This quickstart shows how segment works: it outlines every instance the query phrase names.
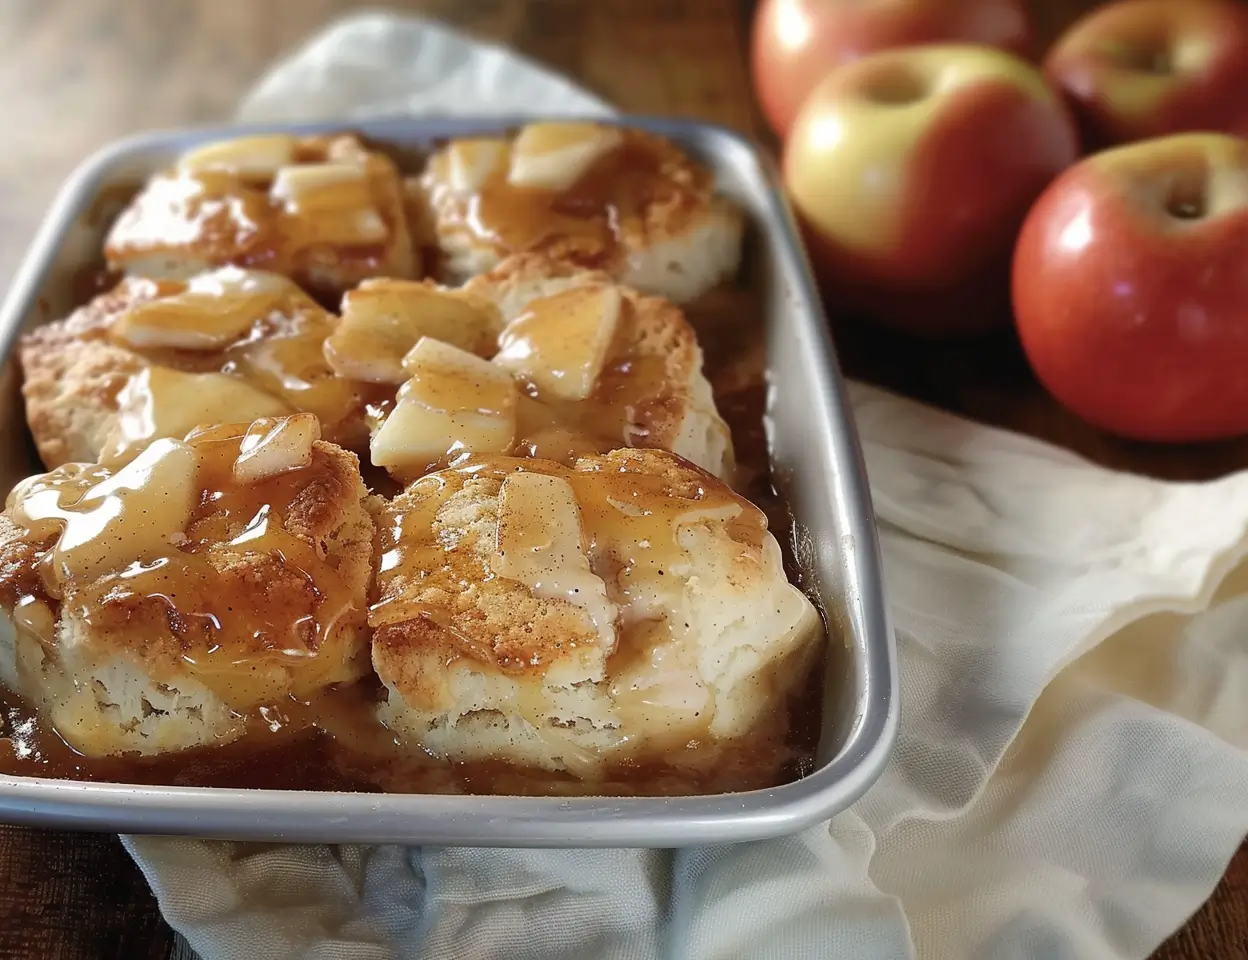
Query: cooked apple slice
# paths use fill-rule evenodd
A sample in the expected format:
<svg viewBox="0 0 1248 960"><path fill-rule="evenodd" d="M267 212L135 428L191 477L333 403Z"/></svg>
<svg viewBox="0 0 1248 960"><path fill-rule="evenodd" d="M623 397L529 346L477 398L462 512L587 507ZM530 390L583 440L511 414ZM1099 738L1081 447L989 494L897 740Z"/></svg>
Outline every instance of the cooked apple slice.
<svg viewBox="0 0 1248 960"><path fill-rule="evenodd" d="M538 122L523 127L512 146L508 177L508 183L517 187L562 191L572 187L598 159L617 148L622 143L622 135L616 127L594 123L574 122Z"/></svg>
<svg viewBox="0 0 1248 960"><path fill-rule="evenodd" d="M289 166L280 169L271 190L272 197L283 203L286 213L297 218L314 241L344 245L362 245L382 243L388 238L388 228L377 209L366 167L358 163L323 163Z"/></svg>
<svg viewBox="0 0 1248 960"><path fill-rule="evenodd" d="M503 321L497 308L485 298L443 289L426 282L378 279L366 281L343 298L341 323L325 343L325 357L336 372L350 379L370 382L403 383L410 375L403 370L402 359L422 337L429 337L485 358L494 354Z"/></svg>
<svg viewBox="0 0 1248 960"><path fill-rule="evenodd" d="M228 267L193 277L183 292L135 304L117 319L110 328L110 336L116 341L141 349L166 348L199 351L218 351L241 338L257 320L274 310L281 310L297 288L283 278L270 274Z"/></svg>
<svg viewBox="0 0 1248 960"><path fill-rule="evenodd" d="M584 609L595 625L607 656L614 650L616 607L608 600L604 581L592 572L584 548L580 510L571 483L560 477L518 471L506 477L499 491L497 538L497 555L492 564L496 574L525 583L537 597L567 601Z"/></svg>
<svg viewBox="0 0 1248 960"><path fill-rule="evenodd" d="M510 145L504 138L468 138L453 141L447 149L448 165L448 179L451 190L459 194L471 194L479 192L492 175L505 164Z"/></svg>
<svg viewBox="0 0 1248 960"><path fill-rule="evenodd" d="M57 584L72 580L84 584L115 565L118 556L142 559L167 548L171 539L187 528L197 490L197 457L192 447L181 441L163 437L150 445L131 462L115 472L96 466L72 465L22 481L9 496L13 520L36 535L59 532L59 538L50 555L48 572Z"/></svg>
<svg viewBox="0 0 1248 960"><path fill-rule="evenodd" d="M247 137L208 143L183 155L178 162L178 169L189 172L214 171L228 172L245 179L264 180L274 178L280 168L292 163L297 142L294 136L278 134Z"/></svg>
<svg viewBox="0 0 1248 960"><path fill-rule="evenodd" d="M458 347L426 337L419 341L403 362L412 376L399 390L396 405L375 435L371 445L371 462L405 476L417 474L444 457L465 453L501 453L512 445L516 428L517 387L507 371Z"/></svg>
<svg viewBox="0 0 1248 960"><path fill-rule="evenodd" d="M151 366L132 377L118 395L118 420L103 447L102 460L123 459L157 437L182 436L200 424L231 422L288 415L292 410L281 400L255 388L240 378L218 373L189 373L161 366Z"/></svg>
<svg viewBox="0 0 1248 960"><path fill-rule="evenodd" d="M607 360L620 318L621 298L618 288L612 285L600 284L576 287L531 302L525 312L505 328L499 339L500 349L495 362L534 384L540 392L571 400L584 400L590 396Z"/></svg>
<svg viewBox="0 0 1248 960"><path fill-rule="evenodd" d="M232 474L235 481L241 484L252 483L308 466L312 460L314 442L321 438L320 422L312 413L299 413L288 417L259 419L252 422L240 444L240 452L232 467Z"/></svg>

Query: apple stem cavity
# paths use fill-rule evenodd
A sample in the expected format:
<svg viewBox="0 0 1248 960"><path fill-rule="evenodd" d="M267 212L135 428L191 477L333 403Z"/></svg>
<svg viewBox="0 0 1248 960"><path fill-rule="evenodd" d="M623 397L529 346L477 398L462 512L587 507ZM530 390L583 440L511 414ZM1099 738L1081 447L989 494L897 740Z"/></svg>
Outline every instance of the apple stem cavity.
<svg viewBox="0 0 1248 960"><path fill-rule="evenodd" d="M1145 48L1137 50L1127 50L1121 53L1123 65L1127 68L1142 73L1159 76L1168 76L1174 71L1174 64L1170 51L1162 48Z"/></svg>
<svg viewBox="0 0 1248 960"><path fill-rule="evenodd" d="M912 71L892 64L889 69L874 71L867 76L863 94L869 100L880 105L891 106L907 106L922 100L927 92L925 82Z"/></svg>
<svg viewBox="0 0 1248 960"><path fill-rule="evenodd" d="M1207 211L1206 173L1202 172L1193 171L1179 175L1171 185L1165 200L1165 210L1173 219L1190 221L1203 218Z"/></svg>

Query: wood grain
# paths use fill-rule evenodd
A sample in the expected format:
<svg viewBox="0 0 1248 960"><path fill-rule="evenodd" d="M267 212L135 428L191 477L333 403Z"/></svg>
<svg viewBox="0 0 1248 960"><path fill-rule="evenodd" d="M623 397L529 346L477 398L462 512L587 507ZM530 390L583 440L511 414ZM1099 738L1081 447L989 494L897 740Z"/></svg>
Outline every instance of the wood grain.
<svg viewBox="0 0 1248 960"><path fill-rule="evenodd" d="M119 136L147 128L221 120L273 59L290 52L330 19L366 6L343 0L5 0L0 6L0 118L9 137L0 155L0 282L8 282L58 184L86 154ZM743 53L751 3L735 0L414 0L387 4L441 18L479 37L506 43L572 76L629 111L696 117L736 127L769 142L751 95ZM141 877L114 837L0 827L0 958L156 960L168 956L173 939ZM1106 464L1175 479L1205 478L1248 466L1248 442L1159 449L1108 440L1065 414L1038 388L1009 336L936 349L849 327L836 331L843 362L850 372L970 416L1060 442ZM1248 960L1248 853L1243 849L1212 898L1156 955L1156 960ZM1090 0L1032 0L1034 15L1045 42L1091 4Z"/></svg>

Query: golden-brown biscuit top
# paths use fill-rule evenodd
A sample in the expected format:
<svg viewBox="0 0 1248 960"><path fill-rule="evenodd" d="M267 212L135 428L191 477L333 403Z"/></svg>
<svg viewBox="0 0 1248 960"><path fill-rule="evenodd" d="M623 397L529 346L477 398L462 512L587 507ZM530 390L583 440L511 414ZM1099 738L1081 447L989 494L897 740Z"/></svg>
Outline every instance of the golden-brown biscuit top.
<svg viewBox="0 0 1248 960"><path fill-rule="evenodd" d="M553 669L572 672L574 679L600 680L616 644L614 623L605 631L596 614L603 606L585 601L594 581L602 583L609 604L643 602L629 593L635 584L648 593L666 577L675 591L688 564L680 529L707 521L725 526L732 556L722 565L734 587L749 591L759 574L767 524L762 512L713 477L671 453L653 450L622 450L581 459L572 468L548 461L493 456L474 458L465 465L425 476L381 510L377 601L369 616L375 630L374 661L384 678L398 688L420 689L428 659L406 656L407 651L441 650L444 664L466 656L485 668L516 676L541 676ZM516 473L533 473L566 481L575 500L575 511L551 518L532 513L534 549L576 531L585 568L568 574L579 558L563 556L546 581L576 584L569 590L547 590L499 572L503 565L504 484Z"/></svg>

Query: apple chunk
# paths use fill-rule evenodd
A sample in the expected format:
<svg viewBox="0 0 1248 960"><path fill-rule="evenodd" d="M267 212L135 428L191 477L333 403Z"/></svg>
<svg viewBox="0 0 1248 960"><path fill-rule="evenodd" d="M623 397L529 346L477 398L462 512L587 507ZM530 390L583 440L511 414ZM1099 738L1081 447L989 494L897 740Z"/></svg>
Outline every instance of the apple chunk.
<svg viewBox="0 0 1248 960"><path fill-rule="evenodd" d="M366 281L344 296L341 323L325 343L325 358L340 376L368 382L401 383L408 378L401 360L424 336L485 358L494 353L503 323L497 308L483 298L476 298L459 291L444 290L424 282L380 279Z"/></svg>
<svg viewBox="0 0 1248 960"><path fill-rule="evenodd" d="M308 466L312 460L314 443L321 438L320 423L312 413L299 413L288 417L258 419L249 426L240 445L240 452L232 468L233 479L239 484L249 484Z"/></svg>
<svg viewBox="0 0 1248 960"><path fill-rule="evenodd" d="M454 346L429 338L422 338L403 361L412 377L400 388L395 406L371 441L371 461L376 465L393 469L403 476L418 474L443 458L465 453L504 453L513 443L516 427L517 387L506 370Z"/></svg>
<svg viewBox="0 0 1248 960"><path fill-rule="evenodd" d="M182 436L202 424L225 423L288 415L293 411L283 401L252 386L244 379L215 372L191 373L155 365L143 370L130 379L117 395L118 417L104 444L101 460L128 459L156 438Z"/></svg>
<svg viewBox="0 0 1248 960"><path fill-rule="evenodd" d="M595 625L608 656L615 646L614 626L617 610L608 599L604 582L592 572L585 550L580 508L572 486L565 478L517 471L505 478L499 491L497 553L492 566L498 575L523 582L538 597L568 601L584 609Z"/></svg>
<svg viewBox="0 0 1248 960"><path fill-rule="evenodd" d="M609 284L577 287L533 301L527 311L506 327L499 339L500 349L495 362L535 385L539 392L574 401L588 399L607 361L620 319L622 300L618 288Z"/></svg>
<svg viewBox="0 0 1248 960"><path fill-rule="evenodd" d="M468 195L479 192L494 173L504 167L510 146L507 140L500 138L465 138L453 141L447 149L450 188L454 193Z"/></svg>
<svg viewBox="0 0 1248 960"><path fill-rule="evenodd" d="M507 182L516 187L560 191L570 189L597 160L614 150L622 143L622 135L616 127L594 123L571 122L542 122L526 125L515 139L512 149Z"/></svg>
<svg viewBox="0 0 1248 960"><path fill-rule="evenodd" d="M275 177L280 168L293 163L297 140L291 135L278 134L236 138L229 140L210 142L183 155L178 164L178 169L187 172L218 171L227 172L247 180L265 180Z"/></svg>
<svg viewBox="0 0 1248 960"><path fill-rule="evenodd" d="M348 162L292 165L278 170L270 195L282 204L286 214L300 221L302 229L317 242L350 245L370 245L385 242L389 229L377 208L367 168L364 164Z"/></svg>
<svg viewBox="0 0 1248 960"><path fill-rule="evenodd" d="M110 326L109 335L113 340L138 349L172 349L209 352L223 349L244 336L255 322L276 311L284 311L304 298L298 288L283 278L267 273L228 267L193 277L181 292L133 304Z"/></svg>

